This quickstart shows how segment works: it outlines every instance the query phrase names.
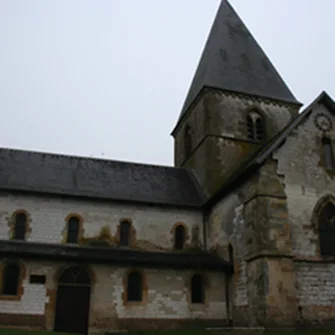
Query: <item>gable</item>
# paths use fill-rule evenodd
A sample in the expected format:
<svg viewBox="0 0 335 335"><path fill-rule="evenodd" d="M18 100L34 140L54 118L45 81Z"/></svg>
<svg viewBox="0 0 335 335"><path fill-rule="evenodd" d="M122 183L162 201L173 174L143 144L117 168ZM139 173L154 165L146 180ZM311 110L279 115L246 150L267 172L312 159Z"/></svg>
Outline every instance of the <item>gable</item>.
<svg viewBox="0 0 335 335"><path fill-rule="evenodd" d="M334 117L335 113L335 103L327 93L323 91L319 96L276 135L273 137L251 157L249 157L244 161L241 164L232 174L221 188L209 199L207 201L205 205L207 208L212 206L225 196L228 193L235 189L235 188L246 180L266 162L266 160L284 144L286 140L298 127L304 123L307 118L311 115L313 110L322 109L323 111L327 110L330 116Z"/></svg>
<svg viewBox="0 0 335 335"><path fill-rule="evenodd" d="M335 140L335 110L321 100L311 106L301 122L287 137L283 145L273 152L272 157L278 161L278 173L285 176L285 183L302 185L320 190L332 187L335 192L335 183L332 179L333 172L329 167L330 162L329 160L335 154L330 151L325 155L324 148L334 148Z"/></svg>

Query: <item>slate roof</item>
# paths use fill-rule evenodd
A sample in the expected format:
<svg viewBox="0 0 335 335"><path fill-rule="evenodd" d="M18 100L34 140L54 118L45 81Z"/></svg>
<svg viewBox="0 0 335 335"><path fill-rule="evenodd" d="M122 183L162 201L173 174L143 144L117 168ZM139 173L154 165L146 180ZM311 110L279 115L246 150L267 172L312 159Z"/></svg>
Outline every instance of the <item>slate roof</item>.
<svg viewBox="0 0 335 335"><path fill-rule="evenodd" d="M121 266L145 266L158 268L163 267L187 269L200 269L226 271L231 273L233 269L232 264L216 255L205 252L191 253L193 252L185 252L177 253L141 251L120 248L104 247L105 248L64 245L32 242L7 240L0 240L0 257L16 257L32 259L32 258L61 260L68 261L109 264Z"/></svg>
<svg viewBox="0 0 335 335"><path fill-rule="evenodd" d="M288 136L309 116L316 104L324 104L335 116L335 102L324 90L318 97L299 114L285 127L256 152L254 155L241 164L241 166L231 175L220 189L211 198L206 201L205 206L208 207L212 206L212 205L235 187L236 187L237 183L242 182L255 171L262 166L262 165L272 154L276 150L285 143Z"/></svg>
<svg viewBox="0 0 335 335"><path fill-rule="evenodd" d="M0 148L0 190L22 191L43 193L50 194L124 201L144 202L154 204L181 206L200 206L204 199L191 173L187 169L124 162L112 160L96 159L45 153Z"/></svg>
<svg viewBox="0 0 335 335"><path fill-rule="evenodd" d="M208 87L265 97L296 104L300 104L294 96L252 35L227 0L222 0L208 38L189 91L184 104L179 119L178 123L203 88Z"/></svg>

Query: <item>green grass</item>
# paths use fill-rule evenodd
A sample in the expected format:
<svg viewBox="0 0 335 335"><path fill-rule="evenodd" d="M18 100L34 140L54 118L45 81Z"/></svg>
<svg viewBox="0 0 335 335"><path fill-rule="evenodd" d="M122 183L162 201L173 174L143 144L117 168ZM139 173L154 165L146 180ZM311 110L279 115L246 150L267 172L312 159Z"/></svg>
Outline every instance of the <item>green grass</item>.
<svg viewBox="0 0 335 335"><path fill-rule="evenodd" d="M12 329L0 329L0 335L57 335L70 335L72 334L56 333L52 332L36 331L31 331Z"/></svg>
<svg viewBox="0 0 335 335"><path fill-rule="evenodd" d="M321 330L316 330L312 331L290 331L282 332L284 331L278 332L269 332L265 334L272 335L335 335L335 330L327 330L329 331Z"/></svg>
<svg viewBox="0 0 335 335"><path fill-rule="evenodd" d="M180 330L178 331L162 331L138 332L137 335L208 335L212 333L202 330ZM323 330L301 331L269 332L268 335L335 335L335 329L333 330ZM12 329L0 329L0 335L71 335L71 334L37 331L27 331ZM241 335L248 335L248 332L241 331Z"/></svg>
<svg viewBox="0 0 335 335"><path fill-rule="evenodd" d="M303 331L277 331L265 332L266 335L335 335L335 329L333 330L317 330L307 331L309 330ZM209 335L212 333L204 330L177 330L179 331L175 331L147 332L138 332L137 335ZM248 335L248 332L243 331L239 331L241 335ZM229 335L229 331L225 334Z"/></svg>
<svg viewBox="0 0 335 335"><path fill-rule="evenodd" d="M169 331L153 332L155 331L143 332L138 332L137 335L209 335L212 333L204 330L198 330L194 329L196 330L187 330ZM303 331L275 331L267 332L264 334L269 335L335 335L335 329L333 330L317 330L307 331L309 330ZM248 332L243 331L239 331L241 335L248 335ZM229 331L225 334L229 335Z"/></svg>

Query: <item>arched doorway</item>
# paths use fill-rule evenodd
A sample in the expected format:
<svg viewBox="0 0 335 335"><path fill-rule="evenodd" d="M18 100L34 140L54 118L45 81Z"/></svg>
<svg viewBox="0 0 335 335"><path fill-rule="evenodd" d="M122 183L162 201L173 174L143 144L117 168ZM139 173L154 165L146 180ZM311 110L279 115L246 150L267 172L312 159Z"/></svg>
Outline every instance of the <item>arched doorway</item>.
<svg viewBox="0 0 335 335"><path fill-rule="evenodd" d="M90 276L87 270L79 267L71 267L64 270L59 277L57 290L56 305L54 330L57 332L71 333L76 334L87 334L88 330L89 308L90 304L91 282Z"/></svg>

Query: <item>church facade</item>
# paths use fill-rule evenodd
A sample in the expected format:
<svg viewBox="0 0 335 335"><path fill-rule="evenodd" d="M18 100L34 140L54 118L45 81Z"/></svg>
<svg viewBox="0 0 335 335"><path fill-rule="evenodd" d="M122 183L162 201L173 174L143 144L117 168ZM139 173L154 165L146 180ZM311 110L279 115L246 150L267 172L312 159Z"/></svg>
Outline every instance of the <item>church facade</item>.
<svg viewBox="0 0 335 335"><path fill-rule="evenodd" d="M232 325L236 326L293 327L299 325L328 324L335 321L335 154L335 102L323 91L312 104L303 109L230 4L222 0L181 113L172 134L175 141L175 167L158 166L0 148L0 326L53 330L83 334L107 331L165 329L190 325L217 326Z"/></svg>

